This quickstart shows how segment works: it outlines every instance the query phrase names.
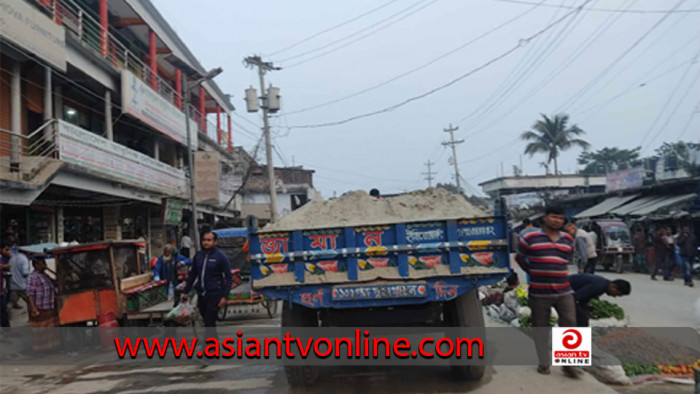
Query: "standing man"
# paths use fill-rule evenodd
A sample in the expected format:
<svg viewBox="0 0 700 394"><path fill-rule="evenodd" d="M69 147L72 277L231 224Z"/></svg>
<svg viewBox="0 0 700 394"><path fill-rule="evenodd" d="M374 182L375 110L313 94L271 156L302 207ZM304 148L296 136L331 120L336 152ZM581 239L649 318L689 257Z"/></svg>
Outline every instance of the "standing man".
<svg viewBox="0 0 700 394"><path fill-rule="evenodd" d="M587 252L588 256L586 265L584 267L584 272L587 273L594 274L597 264L597 251L598 236L595 230L592 226L588 226L585 230L587 235Z"/></svg>
<svg viewBox="0 0 700 394"><path fill-rule="evenodd" d="M657 229L653 238L654 254L655 265L651 277L652 280L657 280L656 276L659 270L665 269L666 264L667 260L670 260L671 252L670 246L665 236L665 228L661 227ZM665 275L664 277L665 281L666 279Z"/></svg>
<svg viewBox="0 0 700 394"><path fill-rule="evenodd" d="M681 259L685 284L686 286L693 287L694 285L692 279L692 268L691 264L697 251L696 249L697 241L695 235L690 232L690 228L688 224L684 224L682 227L681 232L677 240L677 242Z"/></svg>
<svg viewBox="0 0 700 394"><path fill-rule="evenodd" d="M181 254L187 258L191 258L191 255L192 241L189 235L185 232L181 238L180 249Z"/></svg>
<svg viewBox="0 0 700 394"><path fill-rule="evenodd" d="M578 327L588 327L589 323L589 315L588 304L592 299L596 299L602 295L606 294L612 297L627 295L631 294L631 286L628 281L619 279L611 281L601 276L590 274L578 274L569 276L569 281L575 293L574 295L576 303L576 319Z"/></svg>
<svg viewBox="0 0 700 394"><path fill-rule="evenodd" d="M647 266L646 259L646 237L643 229L640 225L637 229L632 239L635 254L634 259L636 271L642 273L647 272L646 267Z"/></svg>
<svg viewBox="0 0 700 394"><path fill-rule="evenodd" d="M52 280L45 272L47 266L45 261L41 256L33 259L34 270L28 278L27 283L27 292L29 303L29 323L31 327L38 328L57 327L59 323L55 307L55 287ZM34 350L48 350L60 345L60 338L57 331L53 330L37 330L32 336L32 345Z"/></svg>
<svg viewBox="0 0 700 394"><path fill-rule="evenodd" d="M13 309L21 309L18 303L20 297L29 307L29 300L26 291L26 280L31 271L30 262L26 255L20 252L16 249L16 245L12 245L14 246L8 249L10 270L12 275L10 287L12 305Z"/></svg>
<svg viewBox="0 0 700 394"><path fill-rule="evenodd" d="M542 374L550 374L551 355L549 351L549 331L543 328L550 328L551 308L555 308L559 317L558 325L562 327L576 327L576 312L573 291L568 281L568 263L571 261L574 247L574 237L562 231L565 219L563 206L548 206L545 211L542 228L532 230L521 235L516 261L522 269L530 275L529 302L533 327L540 328L535 330L535 341L540 364L537 371ZM562 369L568 377L578 377L581 372L570 366L566 366Z"/></svg>
<svg viewBox="0 0 700 394"><path fill-rule="evenodd" d="M189 293L196 281L195 289L198 295L198 308L204 322L205 327L215 327L219 308L225 307L232 283L231 267L227 256L216 247L218 237L213 231L205 231L201 237L201 244L202 250L196 253L181 296L181 301L186 301Z"/></svg>
<svg viewBox="0 0 700 394"><path fill-rule="evenodd" d="M571 235L575 240L574 255L573 259L578 269L578 274L584 273L589 263L589 256L591 252L589 245L591 244L588 234L585 230L579 228L573 223L568 223L565 227L565 231ZM595 250L593 250L593 254L595 254Z"/></svg>
<svg viewBox="0 0 700 394"><path fill-rule="evenodd" d="M8 291L5 279L5 272L10 270L9 259L9 252L11 245L7 242L2 243L2 251L0 257L0 326L3 330L7 330L10 326L8 310L7 311L8 297Z"/></svg>

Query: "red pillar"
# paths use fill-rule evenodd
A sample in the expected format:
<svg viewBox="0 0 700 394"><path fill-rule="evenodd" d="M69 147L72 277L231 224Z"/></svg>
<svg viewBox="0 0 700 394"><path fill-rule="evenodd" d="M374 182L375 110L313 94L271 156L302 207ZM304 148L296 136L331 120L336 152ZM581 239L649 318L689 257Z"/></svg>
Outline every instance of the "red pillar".
<svg viewBox="0 0 700 394"><path fill-rule="evenodd" d="M106 57L108 53L108 9L107 0L99 0L99 13L101 30L100 33L100 40L101 56Z"/></svg>
<svg viewBox="0 0 700 394"><path fill-rule="evenodd" d="M201 131L205 133L207 133L207 126L205 108L205 90L203 86L200 86L199 91L199 97L200 101L199 106L199 111L201 115Z"/></svg>
<svg viewBox="0 0 700 394"><path fill-rule="evenodd" d="M217 104L216 108L217 122L216 126L217 132L217 142L220 146L222 141L221 134L221 129L220 112L220 108L218 104Z"/></svg>
<svg viewBox="0 0 700 394"><path fill-rule="evenodd" d="M61 13L60 4L57 0L53 0L53 12L54 20L57 25L62 25Z"/></svg>
<svg viewBox="0 0 700 394"><path fill-rule="evenodd" d="M183 106L182 93L182 78L181 71L177 68L175 68L175 74L176 96L175 101L176 99L176 105L181 111Z"/></svg>
<svg viewBox="0 0 700 394"><path fill-rule="evenodd" d="M150 58L151 78L151 86L154 90L158 90L157 71L157 57L156 36L155 32L151 30L149 33L149 54Z"/></svg>
<svg viewBox="0 0 700 394"><path fill-rule="evenodd" d="M231 128L231 114L229 113L227 114L228 126L228 148L229 152L233 152L233 146Z"/></svg>

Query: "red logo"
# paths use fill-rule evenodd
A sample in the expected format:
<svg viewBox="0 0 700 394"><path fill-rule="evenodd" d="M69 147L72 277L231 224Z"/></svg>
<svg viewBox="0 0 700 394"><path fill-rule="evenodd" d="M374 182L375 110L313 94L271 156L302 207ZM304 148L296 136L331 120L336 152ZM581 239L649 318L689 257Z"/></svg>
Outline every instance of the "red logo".
<svg viewBox="0 0 700 394"><path fill-rule="evenodd" d="M581 344L583 339L581 334L578 330L572 329L564 331L564 335L562 338L562 343L565 348L570 349L574 349L578 348Z"/></svg>

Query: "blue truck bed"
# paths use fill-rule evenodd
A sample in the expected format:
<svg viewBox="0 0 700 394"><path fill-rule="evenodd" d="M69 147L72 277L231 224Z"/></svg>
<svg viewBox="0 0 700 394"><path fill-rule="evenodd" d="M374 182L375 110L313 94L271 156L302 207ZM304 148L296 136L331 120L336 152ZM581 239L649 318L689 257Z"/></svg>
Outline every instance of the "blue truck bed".
<svg viewBox="0 0 700 394"><path fill-rule="evenodd" d="M388 224L382 225L274 232L250 232L250 255L253 286L267 297L285 300L310 308L349 308L403 305L448 301L479 286L491 284L503 279L509 272L509 249L506 220L502 215L485 218Z"/></svg>

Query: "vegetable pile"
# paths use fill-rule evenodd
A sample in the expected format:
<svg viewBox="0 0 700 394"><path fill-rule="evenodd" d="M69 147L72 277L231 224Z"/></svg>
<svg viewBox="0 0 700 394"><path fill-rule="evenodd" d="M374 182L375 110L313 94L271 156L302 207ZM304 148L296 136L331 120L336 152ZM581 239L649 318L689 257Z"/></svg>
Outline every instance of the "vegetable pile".
<svg viewBox="0 0 700 394"><path fill-rule="evenodd" d="M594 299L589 302L588 306L590 310L590 319L599 319L615 317L618 320L623 320L625 315L624 311L621 307L616 304L607 301Z"/></svg>

